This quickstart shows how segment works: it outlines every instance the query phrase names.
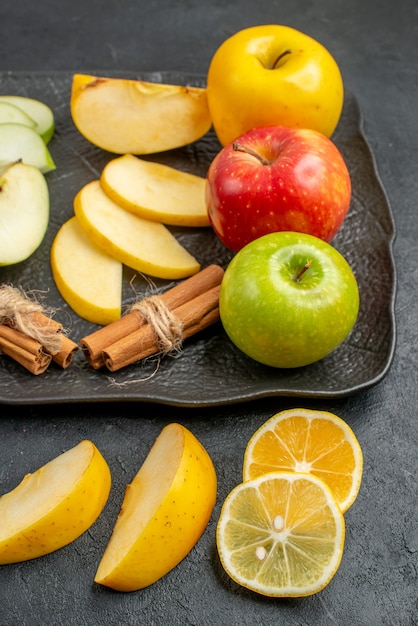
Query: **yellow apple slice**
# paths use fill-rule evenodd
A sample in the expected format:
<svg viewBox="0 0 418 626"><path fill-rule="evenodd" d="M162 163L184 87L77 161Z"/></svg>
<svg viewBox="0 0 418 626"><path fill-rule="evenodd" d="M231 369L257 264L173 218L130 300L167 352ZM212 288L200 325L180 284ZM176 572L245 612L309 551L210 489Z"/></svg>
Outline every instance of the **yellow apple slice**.
<svg viewBox="0 0 418 626"><path fill-rule="evenodd" d="M122 284L122 264L118 261L104 252L95 245L81 227L76 217L72 217L62 225L56 235L51 248L51 269L57 288L68 305L81 317L93 323L100 325L106 325L120 318L121 312Z"/></svg>
<svg viewBox="0 0 418 626"><path fill-rule="evenodd" d="M0 497L0 565L19 562L39 557L59 549L75 540L93 524L102 511L107 501L111 485L111 479L109 467L100 452L91 441L83 440L79 444L53 459L32 474L27 474L16 488Z"/></svg>
<svg viewBox="0 0 418 626"><path fill-rule="evenodd" d="M50 204L48 187L44 176L37 167L19 162L17 162L0 169L0 266L11 265L24 261L39 247L43 240L49 224Z"/></svg>
<svg viewBox="0 0 418 626"><path fill-rule="evenodd" d="M94 180L83 187L76 196L74 202L75 213L81 225L97 246L122 263L140 272L156 277L167 279L178 279L187 277L198 272L200 268L198 261L183 247L163 224L146 220L127 211L111 200L103 190L99 180Z"/></svg>
<svg viewBox="0 0 418 626"><path fill-rule="evenodd" d="M207 451L190 431L179 424L172 423L163 428L138 473L126 490L124 500L111 537L96 572L95 582L119 591L133 591L151 585L174 568L193 548L203 533L209 521L216 499L217 483L215 469Z"/></svg>
<svg viewBox="0 0 418 626"><path fill-rule="evenodd" d="M124 208L146 219L157 221L170 225L198 227L210 225L205 202L205 189L206 179L159 163L144 160L130 154L126 154L110 161L103 169L101 177L101 184L107 195Z"/></svg>
<svg viewBox="0 0 418 626"><path fill-rule="evenodd" d="M80 74L76 74L73 78L70 105L73 122L79 131L88 141L105 150L119 154L149 154L181 147L195 141L207 133L211 126L211 120L207 103L206 92L204 88L157 83L119 78L109 78Z"/></svg>

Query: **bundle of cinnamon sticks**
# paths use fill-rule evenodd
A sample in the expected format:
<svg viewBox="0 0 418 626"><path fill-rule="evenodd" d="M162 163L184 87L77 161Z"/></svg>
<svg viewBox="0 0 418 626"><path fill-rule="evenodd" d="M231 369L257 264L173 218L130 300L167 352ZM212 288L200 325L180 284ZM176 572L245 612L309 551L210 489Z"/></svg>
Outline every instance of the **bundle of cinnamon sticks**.
<svg viewBox="0 0 418 626"><path fill-rule="evenodd" d="M98 369L104 366L113 372L153 354L172 352L180 349L183 340L208 327L219 319L219 293L224 271L219 265L210 265L191 277L160 294L144 298L138 303L134 304L128 312L118 320L81 339L80 344L86 359L93 368Z"/></svg>
<svg viewBox="0 0 418 626"><path fill-rule="evenodd" d="M9 285L1 285L0 290L0 352L6 354L33 374L38 375L44 372L53 361L65 369L70 365L78 348L77 344L64 334L63 325L44 313L41 305L27 297L25 293L18 289Z"/></svg>

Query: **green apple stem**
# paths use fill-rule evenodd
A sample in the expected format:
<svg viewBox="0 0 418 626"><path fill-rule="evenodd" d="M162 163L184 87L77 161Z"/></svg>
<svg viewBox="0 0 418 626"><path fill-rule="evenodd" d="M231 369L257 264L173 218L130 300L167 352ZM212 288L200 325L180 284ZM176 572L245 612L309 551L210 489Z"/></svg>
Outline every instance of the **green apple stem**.
<svg viewBox="0 0 418 626"><path fill-rule="evenodd" d="M312 263L312 261L310 260L305 263L305 264L294 277L294 281L299 283L300 282L302 277L304 274L310 267Z"/></svg>
<svg viewBox="0 0 418 626"><path fill-rule="evenodd" d="M236 151L241 151L253 156L259 160L262 165L269 165L273 162L266 159L261 155L251 148L247 146L245 146L237 142L234 142L232 146L233 150Z"/></svg>

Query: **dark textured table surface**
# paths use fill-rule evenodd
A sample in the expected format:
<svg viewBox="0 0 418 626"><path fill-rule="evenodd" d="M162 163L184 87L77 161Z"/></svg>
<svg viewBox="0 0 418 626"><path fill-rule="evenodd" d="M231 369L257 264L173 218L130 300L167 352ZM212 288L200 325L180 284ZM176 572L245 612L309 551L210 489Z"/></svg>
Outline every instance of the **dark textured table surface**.
<svg viewBox="0 0 418 626"><path fill-rule="evenodd" d="M96 524L74 543L44 558L0 568L0 626L189 625L274 625L411 626L417 622L417 556L418 546L417 469L418 217L418 119L418 7L416 1L353 0L349 3L332 0L268 0L227 2L188 0L177 2L168 0L70 1L40 0L36 2L3 0L0 6L0 71L131 71L148 72L160 70L204 74L215 49L228 36L241 28L260 23L284 23L306 31L330 49L339 63L347 86L357 97L363 111L366 133L393 211L397 233L394 249L398 280L396 301L397 343L393 363L386 377L374 387L342 399L274 398L210 408L183 408L147 403L97 403L22 406L5 403L0 407L0 493L10 490L29 472L86 437L95 441L112 469L113 483L111 498ZM364 448L364 476L358 499L346 515L347 535L342 563L334 578L324 591L307 599L269 600L238 587L227 578L219 564L215 543L216 524L223 498L239 480L245 443L256 428L277 411L296 405L334 411L349 423ZM163 425L176 420L192 430L211 454L219 477L218 498L212 519L200 542L179 566L152 587L130 594L115 593L94 585L93 576L119 506L124 487L133 476Z"/></svg>

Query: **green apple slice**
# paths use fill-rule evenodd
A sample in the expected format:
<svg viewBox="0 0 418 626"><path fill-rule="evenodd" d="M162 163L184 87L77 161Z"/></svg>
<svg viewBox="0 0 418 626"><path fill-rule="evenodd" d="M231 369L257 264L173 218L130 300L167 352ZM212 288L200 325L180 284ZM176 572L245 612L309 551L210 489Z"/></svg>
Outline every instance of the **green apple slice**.
<svg viewBox="0 0 418 626"><path fill-rule="evenodd" d="M29 127L35 129L36 125L36 122L20 108L8 102L4 102L0 100L0 123L19 123Z"/></svg>
<svg viewBox="0 0 418 626"><path fill-rule="evenodd" d="M43 174L56 169L56 166L47 147L38 133L33 129L21 124L13 123L0 124L0 166L4 166L13 162L22 161L27 164L37 167Z"/></svg>
<svg viewBox="0 0 418 626"><path fill-rule="evenodd" d="M97 245L103 250L124 264L140 272L155 277L167 279L181 279L197 273L200 269L200 264L179 242L167 228L161 223L147 220L127 211L111 200L103 190L99 180L94 180L83 187L76 196L74 202L74 209L81 226Z"/></svg>
<svg viewBox="0 0 418 626"><path fill-rule="evenodd" d="M45 178L38 168L19 162L5 167L0 173L0 266L16 264L26 259L39 247L47 230L49 219L49 193Z"/></svg>
<svg viewBox="0 0 418 626"><path fill-rule="evenodd" d="M64 223L59 230L51 248L51 268L56 285L62 296L69 306L81 317L95 324L104 325L111 323L120 317L121 313L122 283L122 264L97 247L88 236L81 227L75 215Z"/></svg>
<svg viewBox="0 0 418 626"><path fill-rule="evenodd" d="M36 99L23 96L13 95L0 95L0 102L7 102L19 108L36 122L35 131L41 136L45 144L48 143L54 134L55 126L54 114L48 105Z"/></svg>

